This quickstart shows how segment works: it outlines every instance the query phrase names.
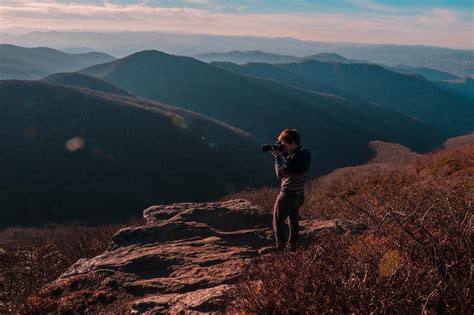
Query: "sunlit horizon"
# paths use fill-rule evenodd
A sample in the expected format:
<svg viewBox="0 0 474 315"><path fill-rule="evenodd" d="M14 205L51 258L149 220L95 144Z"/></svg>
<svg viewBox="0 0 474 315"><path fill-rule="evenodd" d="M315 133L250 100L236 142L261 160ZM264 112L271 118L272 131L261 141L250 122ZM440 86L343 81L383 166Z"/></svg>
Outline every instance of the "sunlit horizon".
<svg viewBox="0 0 474 315"><path fill-rule="evenodd" d="M161 1L156 0L136 1L126 0L110 1L88 0L69 1L63 0L37 0L33 1L12 0L1 3L0 8L2 25L0 30L14 33L22 29L29 30L116 32L123 31L140 32L157 32L235 36L288 37L308 41L372 44L416 45L445 47L459 49L474 49L473 12L472 1L417 1L416 5L409 1L393 1L389 0L377 1L353 0L323 1L297 1L290 4L279 1L235 1L213 0Z"/></svg>

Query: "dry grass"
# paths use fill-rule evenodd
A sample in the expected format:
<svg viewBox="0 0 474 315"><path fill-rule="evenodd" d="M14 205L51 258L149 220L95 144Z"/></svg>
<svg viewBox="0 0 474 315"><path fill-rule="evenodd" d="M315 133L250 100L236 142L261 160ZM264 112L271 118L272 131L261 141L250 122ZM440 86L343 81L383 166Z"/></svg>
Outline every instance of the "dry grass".
<svg viewBox="0 0 474 315"><path fill-rule="evenodd" d="M0 231L0 314L17 313L28 297L46 284L53 281L70 266L81 258L93 257L105 250L110 242L110 238L119 228L136 224L135 220L124 224L108 225L93 227L70 225L64 225L41 228L10 228Z"/></svg>
<svg viewBox="0 0 474 315"><path fill-rule="evenodd" d="M450 148L403 163L375 164L341 170L308 183L306 190L306 202L302 211L305 217L330 219L340 218L366 222L370 225L370 231L361 235L338 235L326 231L294 253L288 252L263 257L250 265L241 282L230 294L229 312L277 314L300 313L432 313L472 314L474 310L472 298L472 256L474 179L474 145L466 145ZM94 227L62 226L41 229L8 229L0 232L0 313L14 313L24 303L25 299L44 285L54 280L68 267L80 258L95 256L107 247L110 237L121 225ZM278 190L274 188L264 188L257 190L247 190L225 198L244 198L267 209L271 209ZM102 292L88 292L89 285L80 279L71 279L78 282L79 294L94 295ZM29 310L45 310L49 307L33 299L29 302ZM122 297L98 296L96 300Z"/></svg>
<svg viewBox="0 0 474 315"><path fill-rule="evenodd" d="M405 313L437 313L468 314L473 312L472 289L472 257L474 178L474 146L470 145L446 150L417 158L408 164L384 166L378 165L363 171L341 172L307 183L307 201L303 210L305 216L317 218L344 218L364 221L370 224L371 231L361 236L349 235L341 236L329 233L321 234L318 238L295 253L285 253L264 258L250 267L243 281L231 295L233 302L228 310L235 312L286 314L291 313ZM261 194L257 191L243 192L238 197L248 198L265 207L272 204L274 197L273 190L263 189Z"/></svg>

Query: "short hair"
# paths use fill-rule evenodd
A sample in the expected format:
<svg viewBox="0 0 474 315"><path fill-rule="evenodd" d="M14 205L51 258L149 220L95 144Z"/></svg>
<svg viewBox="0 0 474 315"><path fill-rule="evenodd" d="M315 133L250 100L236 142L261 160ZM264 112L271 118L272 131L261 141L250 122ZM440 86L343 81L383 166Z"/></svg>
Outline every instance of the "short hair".
<svg viewBox="0 0 474 315"><path fill-rule="evenodd" d="M297 145L300 145L300 136L297 130L295 129L284 129L280 134L278 138L279 141L283 141L283 140L287 143L293 143Z"/></svg>

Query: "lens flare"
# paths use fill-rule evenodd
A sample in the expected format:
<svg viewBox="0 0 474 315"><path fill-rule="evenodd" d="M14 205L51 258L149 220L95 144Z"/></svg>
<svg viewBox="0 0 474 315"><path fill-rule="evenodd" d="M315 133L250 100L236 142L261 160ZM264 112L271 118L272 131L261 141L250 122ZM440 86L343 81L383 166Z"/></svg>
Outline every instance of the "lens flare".
<svg viewBox="0 0 474 315"><path fill-rule="evenodd" d="M188 126L186 122L184 117L177 115L173 115L175 116L172 116L171 120L174 126L179 127L187 130Z"/></svg>
<svg viewBox="0 0 474 315"><path fill-rule="evenodd" d="M86 141L81 137L76 137L72 138L66 142L65 146L68 151L73 152L83 148L85 145Z"/></svg>

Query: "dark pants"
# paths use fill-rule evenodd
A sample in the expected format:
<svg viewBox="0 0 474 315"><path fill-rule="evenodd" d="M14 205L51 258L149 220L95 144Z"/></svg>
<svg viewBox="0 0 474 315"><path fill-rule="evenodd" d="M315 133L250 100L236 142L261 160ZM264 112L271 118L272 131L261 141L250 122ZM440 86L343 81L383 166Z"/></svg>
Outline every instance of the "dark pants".
<svg viewBox="0 0 474 315"><path fill-rule="evenodd" d="M289 194L280 192L275 202L273 212L273 228L276 241L276 245L280 247L285 245L287 242L291 245L295 245L298 240L299 230L299 209L303 204L305 199L303 193L299 194ZM288 225L284 224L288 217ZM288 231L288 226L289 228L289 234Z"/></svg>

